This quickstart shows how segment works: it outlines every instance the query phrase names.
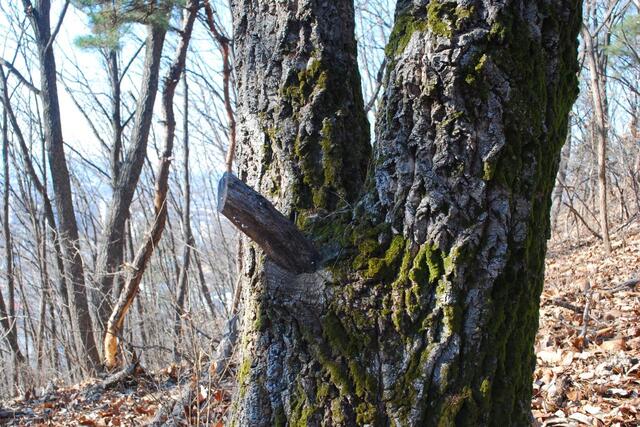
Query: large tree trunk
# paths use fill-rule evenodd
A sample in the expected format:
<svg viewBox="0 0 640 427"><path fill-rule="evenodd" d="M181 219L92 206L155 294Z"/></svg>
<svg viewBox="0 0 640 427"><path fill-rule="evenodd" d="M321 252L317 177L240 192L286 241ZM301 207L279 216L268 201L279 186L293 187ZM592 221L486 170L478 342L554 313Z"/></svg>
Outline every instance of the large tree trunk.
<svg viewBox="0 0 640 427"><path fill-rule="evenodd" d="M31 21L37 43L41 87L40 92L43 108L43 125L49 163L59 221L59 239L64 253L67 273L72 286L73 306L76 314L78 331L91 367L97 367L100 360L94 335L87 299L83 262L80 250L79 234L74 210L69 173L66 162L57 87L56 65L51 40L50 15L50 0L39 0L35 6L28 0L22 0Z"/></svg>
<svg viewBox="0 0 640 427"><path fill-rule="evenodd" d="M399 1L387 53L388 64L383 100L378 116L375 151L364 186L369 151L367 126L360 91L353 31L353 2L348 0L282 2L251 0L236 0L233 4L238 93L240 175L313 238L323 257L324 269L297 275L265 257L258 247L244 244L244 310L239 387L232 414L237 425L528 425L530 418L531 381L535 360L533 344L537 328L552 191L567 127L568 114L577 93L576 39L581 19L580 1Z"/></svg>

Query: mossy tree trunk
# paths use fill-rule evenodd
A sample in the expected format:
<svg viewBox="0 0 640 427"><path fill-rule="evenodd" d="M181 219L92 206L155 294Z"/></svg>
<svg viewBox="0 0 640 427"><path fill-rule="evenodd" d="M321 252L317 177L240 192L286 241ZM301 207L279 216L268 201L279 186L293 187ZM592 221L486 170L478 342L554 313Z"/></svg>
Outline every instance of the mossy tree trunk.
<svg viewBox="0 0 640 427"><path fill-rule="evenodd" d="M244 311L238 391L232 416L236 425L527 425L530 418L531 378L535 360L533 344L537 327L552 190L567 126L568 113L577 93L576 41L581 15L579 0L509 1L399 1L387 53L388 63L383 100L378 116L374 154L369 158L368 127L363 111L353 31L353 2L347 0L282 2L254 0L236 0L233 4L238 83L238 140L240 177L269 199L315 241L323 256L323 268L311 274L296 275L277 266L248 241L244 245Z"/></svg>

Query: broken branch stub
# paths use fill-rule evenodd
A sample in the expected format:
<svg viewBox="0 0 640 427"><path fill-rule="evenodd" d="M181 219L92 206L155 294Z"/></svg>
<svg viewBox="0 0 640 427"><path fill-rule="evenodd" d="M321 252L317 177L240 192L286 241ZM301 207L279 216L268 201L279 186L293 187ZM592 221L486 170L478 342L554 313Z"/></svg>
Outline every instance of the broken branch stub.
<svg viewBox="0 0 640 427"><path fill-rule="evenodd" d="M312 243L297 227L276 209L271 202L232 174L227 172L221 178L218 189L218 210L240 230L254 241L265 253L271 260L283 268L299 274L312 272L318 269L319 255Z"/></svg>

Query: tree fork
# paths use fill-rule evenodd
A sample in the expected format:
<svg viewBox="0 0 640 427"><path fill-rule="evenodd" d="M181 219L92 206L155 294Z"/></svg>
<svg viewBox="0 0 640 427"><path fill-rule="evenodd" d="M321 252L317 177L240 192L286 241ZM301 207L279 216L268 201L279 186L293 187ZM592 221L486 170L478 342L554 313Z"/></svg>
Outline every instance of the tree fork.
<svg viewBox="0 0 640 427"><path fill-rule="evenodd" d="M232 5L238 82L238 161L241 179L263 194L319 242L330 242L338 248L322 285L316 286L317 304L308 299L288 301L276 290L304 290L302 297L310 296L299 276L285 271L250 249L244 250L244 313L239 388L233 407L233 421L239 425L527 425L530 420L531 376L535 360L533 349L543 277L551 192L567 127L567 116L577 92L577 41L581 12L578 0L529 1L429 0L399 1L386 55L388 62L377 122L375 153L364 188L349 171L358 171L352 154L360 152L358 142L366 136L357 125L364 108L356 80L357 59L353 37L353 1L341 0L330 2L298 1L293 7L265 1L257 11L251 0L238 0ZM322 270L309 277L316 285L323 280Z"/></svg>

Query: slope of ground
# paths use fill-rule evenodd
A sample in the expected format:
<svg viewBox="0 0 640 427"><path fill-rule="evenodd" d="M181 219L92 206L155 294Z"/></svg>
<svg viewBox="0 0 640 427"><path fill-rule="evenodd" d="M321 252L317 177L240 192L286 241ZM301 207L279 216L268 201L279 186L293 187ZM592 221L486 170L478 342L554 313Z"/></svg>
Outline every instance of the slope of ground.
<svg viewBox="0 0 640 427"><path fill-rule="evenodd" d="M93 380L79 385L57 388L51 383L47 390L42 390L39 396L28 396L16 399L10 402L0 402L0 425L19 426L95 426L192 425L223 426L230 401L233 386L231 382L216 383L200 381L194 371L173 365L162 371L150 374L137 367L129 372L122 372L103 380ZM185 399L185 391L193 391L189 399ZM118 374L121 378L111 381ZM160 411L165 413L162 417L158 416ZM195 384L201 384L196 389Z"/></svg>
<svg viewBox="0 0 640 427"><path fill-rule="evenodd" d="M542 297L539 332L536 340L537 366L534 377L534 399L532 403L533 414L541 425L550 426L636 426L640 425L640 287L640 226L634 224L615 240L613 256L606 257L602 245L593 241L574 247L566 243L550 243L547 259L545 286Z"/></svg>
<svg viewBox="0 0 640 427"><path fill-rule="evenodd" d="M635 224L618 234L613 255L606 258L600 244L592 240L576 247L566 242L551 242L547 259L546 281L541 303L540 328L536 341L537 367L534 376L533 414L539 426L640 426L640 283L640 225ZM184 398L185 385L199 383L193 372L173 366L161 372L148 374L140 370L102 389L98 380L71 387L52 387L8 402L0 402L0 424L20 426L79 426L135 426L152 424L160 408L175 407L162 418L172 425L179 424L222 426L227 413L232 393L232 382L200 384L192 394L191 405Z"/></svg>

